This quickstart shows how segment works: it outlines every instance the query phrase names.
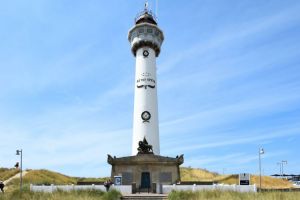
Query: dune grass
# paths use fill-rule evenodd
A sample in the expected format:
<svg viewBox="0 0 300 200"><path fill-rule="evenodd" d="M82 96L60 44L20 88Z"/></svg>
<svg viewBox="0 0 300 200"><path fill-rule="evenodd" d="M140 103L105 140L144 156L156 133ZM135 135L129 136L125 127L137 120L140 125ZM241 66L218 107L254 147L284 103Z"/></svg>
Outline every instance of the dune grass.
<svg viewBox="0 0 300 200"><path fill-rule="evenodd" d="M173 192L169 194L168 199L171 200L300 200L300 193L298 192L273 192L253 193L246 193L232 192L226 191L228 192L220 191L203 191L199 192L185 191L173 191Z"/></svg>
<svg viewBox="0 0 300 200"><path fill-rule="evenodd" d="M186 191L174 191L168 195L168 200L300 200L300 192L274 192L252 193L244 193L225 191L202 191L198 192ZM51 193L30 192L28 188L24 188L21 196L18 190L16 190L9 194L0 195L0 200L63 200L119 200L122 195L118 192L114 190L107 193L100 191L79 191L65 192L59 191Z"/></svg>
<svg viewBox="0 0 300 200"><path fill-rule="evenodd" d="M121 195L119 192L114 190L107 192L91 190L77 191L67 192L59 191L51 193L37 192L33 192L29 191L29 187L27 185L23 188L22 195L18 190L14 190L13 192L2 194L0 194L0 200L76 200L119 200Z"/></svg>
<svg viewBox="0 0 300 200"><path fill-rule="evenodd" d="M181 181L211 181L215 179L215 178L219 176L219 174L211 172L207 171L209 170L202 169L190 168L191 167L185 168L187 167L181 167L180 170Z"/></svg>
<svg viewBox="0 0 300 200"><path fill-rule="evenodd" d="M47 170L29 170L27 174L23 177L23 184L25 188L29 188L30 183L31 184L40 185L49 185L53 184L57 185L61 185L76 184L77 180L76 178L71 177L55 172L54 172ZM6 192L8 193L12 193L19 190L20 180L21 179L17 178L15 179L14 179L6 185Z"/></svg>
<svg viewBox="0 0 300 200"><path fill-rule="evenodd" d="M76 180L77 178L77 182L104 182L109 179L111 178L109 177L103 177L99 178L87 177L88 178L82 177L77 177Z"/></svg>
<svg viewBox="0 0 300 200"><path fill-rule="evenodd" d="M57 185L70 184L74 184L77 182L76 178L71 177L55 172L54 172L47 170L29 170L27 174L23 177L23 183L26 184L46 185L56 184ZM18 185L19 183L19 179L13 179L8 185L8 186L13 185Z"/></svg>
<svg viewBox="0 0 300 200"><path fill-rule="evenodd" d="M70 177L65 175L47 170L29 170L27 174L23 178L23 186L22 195L20 194L19 189L20 180L18 178L11 181L7 186L7 190L5 194L0 194L0 200L45 200L75 200L73 199L80 200L116 200L120 199L120 193L114 190L107 193L102 191L91 190L77 191L68 192L58 191L53 193L33 192L30 191L30 184L41 185L52 185L50 184L61 185L76 184L78 180L98 181L102 179L95 179Z"/></svg>
<svg viewBox="0 0 300 200"><path fill-rule="evenodd" d="M207 170L203 169L199 169L182 167L183 168L180 168L181 177L181 181L208 181L217 183L230 184L239 184L239 179L238 175L221 175L217 173L211 172ZM267 176L262 176L262 188L269 189L276 189L291 188L294 186L289 181L271 177ZM250 180L251 184L255 184L259 187L259 176L253 175L251 175L251 179Z"/></svg>
<svg viewBox="0 0 300 200"><path fill-rule="evenodd" d="M14 168L8 169L10 168L0 168L0 180L4 181L8 179L13 176L19 172L19 170Z"/></svg>

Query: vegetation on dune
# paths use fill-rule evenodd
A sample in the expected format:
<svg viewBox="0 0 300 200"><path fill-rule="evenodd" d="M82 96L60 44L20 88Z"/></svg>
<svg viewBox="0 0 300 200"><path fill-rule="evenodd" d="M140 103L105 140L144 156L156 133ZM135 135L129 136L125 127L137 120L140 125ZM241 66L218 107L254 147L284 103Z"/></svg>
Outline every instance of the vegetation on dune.
<svg viewBox="0 0 300 200"><path fill-rule="evenodd" d="M187 167L181 167L180 170L181 181L213 181L217 176L218 178L219 174L210 172L207 170L203 169L189 168L191 167L185 168Z"/></svg>
<svg viewBox="0 0 300 200"><path fill-rule="evenodd" d="M262 188L271 189L283 189L292 188L293 186L294 185L290 182L286 180L279 178L275 178L267 176L263 176L262 179ZM251 177L251 182L257 184L255 185L259 185L259 176L254 175L252 176Z"/></svg>
<svg viewBox="0 0 300 200"><path fill-rule="evenodd" d="M23 178L23 183L26 184L46 185L56 184L57 185L70 184L74 184L77 182L76 178L71 177L58 173L47 170L30 170ZM10 182L9 185L18 185L19 183L19 179L15 179Z"/></svg>
<svg viewBox="0 0 300 200"><path fill-rule="evenodd" d="M72 177L68 176L55 172L47 170L28 170L28 173L24 176L23 181L25 183L39 185L49 185L53 184L56 185L75 184L78 182L103 182L108 179L108 177L98 178L94 178L76 177ZM17 178L10 184L13 185L17 183L15 182L18 182ZM15 174L19 172L17 169Z"/></svg>
<svg viewBox="0 0 300 200"><path fill-rule="evenodd" d="M73 184L77 183L76 178L66 176L62 174L54 172L47 170L29 170L27 174L23 177L23 187L28 189L30 184L41 185L49 185L53 184L58 185L64 185ZM7 184L7 192L10 193L16 190L18 190L20 183L20 179L16 178Z"/></svg>
<svg viewBox="0 0 300 200"><path fill-rule="evenodd" d="M200 169L181 167L183 168L180 168L181 177L181 181L198 181L219 183L228 184L239 184L239 179L238 175L221 175L217 173L211 172L205 169ZM262 188L273 189L282 188L280 189L287 188L291 188L294 186L289 181L271 177L267 176L262 176ZM255 184L259 187L259 176L253 175L251 175L251 179L250 180L251 184Z"/></svg>
<svg viewBox="0 0 300 200"><path fill-rule="evenodd" d="M261 200L299 200L300 196L299 192L275 192L253 193L244 193L234 192L226 191L228 192L220 191L202 191L198 192L186 191L174 191L169 194L168 199L171 200L200 200L204 199L215 200L256 200L254 199Z"/></svg>
<svg viewBox="0 0 300 200"><path fill-rule="evenodd" d="M69 200L95 200L93 199L102 200L116 200L120 198L120 193L114 190L107 193L102 191L97 191L93 190L87 191L86 190L78 191L67 192L59 191L52 193L30 192L30 184L41 185L52 185L50 184L61 185L76 184L78 180L85 181L100 181L105 180L100 178L79 178L71 177L58 173L47 170L29 170L27 174L23 178L23 189L22 196L20 195L19 188L20 181L18 178L11 181L7 186L7 190L5 194L0 194L0 200L46 200L62 200L60 199Z"/></svg>
<svg viewBox="0 0 300 200"><path fill-rule="evenodd" d="M111 178L109 177L95 178L90 178L92 177L87 178L81 177L76 178L77 180L77 182L104 182L109 179Z"/></svg>
<svg viewBox="0 0 300 200"><path fill-rule="evenodd" d="M75 200L73 199L80 200L119 200L121 195L118 191L113 190L108 192L99 191L91 190L90 191L86 190L67 192L59 191L51 193L35 192L30 192L28 187L24 187L22 194L20 194L19 190L15 190L12 192L1 195L0 193L0 200L63 200Z"/></svg>
<svg viewBox="0 0 300 200"><path fill-rule="evenodd" d="M4 181L15 175L19 172L19 170L14 168L8 169L10 168L0 168L0 180Z"/></svg>

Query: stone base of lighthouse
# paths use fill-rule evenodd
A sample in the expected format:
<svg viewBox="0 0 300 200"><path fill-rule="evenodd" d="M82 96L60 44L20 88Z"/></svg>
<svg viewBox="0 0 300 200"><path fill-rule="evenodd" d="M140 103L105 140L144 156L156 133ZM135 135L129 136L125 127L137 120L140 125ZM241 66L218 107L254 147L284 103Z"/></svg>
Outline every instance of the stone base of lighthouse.
<svg viewBox="0 0 300 200"><path fill-rule="evenodd" d="M162 184L166 185L179 183L180 179L180 171L179 167L183 162L183 155L179 156L175 158L160 156L152 154L139 154L135 156L121 157L119 158L108 155L108 162L111 166L112 164L111 177L113 181L116 177L119 178L119 184L124 185L132 185L132 193L139 192L149 192L156 193L159 189Z"/></svg>
<svg viewBox="0 0 300 200"><path fill-rule="evenodd" d="M137 149L138 153L134 156L121 157L119 158L108 155L107 162L112 166L111 173L111 177L115 184L120 185L131 185L132 193L143 192L162 193L162 185L168 185L175 184L180 182L180 170L179 166L184 163L184 159L183 155L177 156L175 158L162 156L153 154L153 146L148 143L145 137L143 141L139 141L139 146Z"/></svg>

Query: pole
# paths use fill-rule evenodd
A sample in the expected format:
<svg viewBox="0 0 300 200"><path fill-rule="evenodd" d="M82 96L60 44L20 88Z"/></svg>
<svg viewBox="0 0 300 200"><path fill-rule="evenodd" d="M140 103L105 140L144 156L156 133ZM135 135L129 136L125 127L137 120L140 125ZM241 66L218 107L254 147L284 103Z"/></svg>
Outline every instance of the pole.
<svg viewBox="0 0 300 200"><path fill-rule="evenodd" d="M260 185L259 189L260 187L260 192L261 190L261 148L259 148L259 175Z"/></svg>
<svg viewBox="0 0 300 200"><path fill-rule="evenodd" d="M279 175L282 179L282 162L278 162L277 165L279 165L280 169L280 171Z"/></svg>
<svg viewBox="0 0 300 200"><path fill-rule="evenodd" d="M282 179L284 175L284 162L282 160Z"/></svg>
<svg viewBox="0 0 300 200"><path fill-rule="evenodd" d="M21 154L21 159L20 170L21 168L20 175L20 191L22 194L22 181L23 183L22 178L22 148L20 152Z"/></svg>
<svg viewBox="0 0 300 200"><path fill-rule="evenodd" d="M284 172L284 166L283 168L284 164L287 164L287 161L281 161L282 167L282 178L283 180Z"/></svg>
<svg viewBox="0 0 300 200"><path fill-rule="evenodd" d="M259 148L259 153L258 151L259 155L259 183L260 193L261 191L262 184L261 169L261 154L264 154L264 149L263 148Z"/></svg>
<svg viewBox="0 0 300 200"><path fill-rule="evenodd" d="M156 16L158 19L158 0L156 0L156 10L155 8L156 12Z"/></svg>
<svg viewBox="0 0 300 200"><path fill-rule="evenodd" d="M282 163L280 163L280 172L281 178L283 175L283 173L282 170L283 172L282 167Z"/></svg>

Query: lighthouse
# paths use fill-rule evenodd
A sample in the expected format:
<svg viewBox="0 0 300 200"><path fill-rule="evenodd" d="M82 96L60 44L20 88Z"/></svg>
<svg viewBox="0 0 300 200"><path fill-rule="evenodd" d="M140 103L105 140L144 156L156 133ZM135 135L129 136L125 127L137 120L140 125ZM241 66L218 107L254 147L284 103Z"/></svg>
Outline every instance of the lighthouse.
<svg viewBox="0 0 300 200"><path fill-rule="evenodd" d="M156 63L156 59L159 55L164 38L163 32L158 28L157 21L151 11L149 11L146 2L144 10L135 18L135 25L129 30L128 39L131 45L131 51L136 60L135 69L135 81L134 86L135 90L134 97L133 130L132 147L132 156L120 157L112 156L108 154L107 161L111 166L111 178L115 180L115 184L132 185L132 193L141 192L162 192L162 189L157 190L157 184L165 184L169 185L177 183L180 179L180 166L184 161L183 155L172 157L160 155L159 129L157 93Z"/></svg>
<svg viewBox="0 0 300 200"><path fill-rule="evenodd" d="M152 145L154 155L160 155L159 132L159 123L158 112L157 91L156 66L156 59L159 55L164 37L163 33L158 26L155 17L149 9L146 2L144 10L135 19L135 26L129 30L128 39L131 45L131 50L136 60L135 69L135 83L134 104L133 127L132 150L132 155L136 155L138 152L139 141L141 141L145 138L150 145Z"/></svg>

